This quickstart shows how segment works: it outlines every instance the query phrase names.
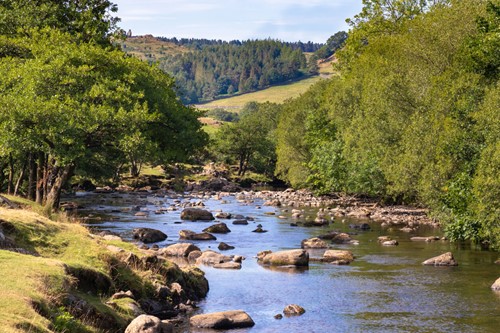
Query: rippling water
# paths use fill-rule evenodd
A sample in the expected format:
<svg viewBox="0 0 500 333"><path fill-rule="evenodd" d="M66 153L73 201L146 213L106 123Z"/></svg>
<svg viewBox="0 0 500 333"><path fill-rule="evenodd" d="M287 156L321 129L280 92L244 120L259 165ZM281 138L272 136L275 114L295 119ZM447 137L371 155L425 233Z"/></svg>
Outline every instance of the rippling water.
<svg viewBox="0 0 500 333"><path fill-rule="evenodd" d="M338 219L326 227L291 227L291 213L284 208L260 207L263 202L258 200L250 204L241 204L233 196L223 197L227 203L211 198L203 200L207 208L256 218L247 225L233 225L231 220L223 220L233 232L223 235L216 235L217 241L193 242L203 250L210 248L216 250L221 240L237 248L223 253L242 255L246 257L241 270L223 270L202 266L211 287L207 298L200 304L200 313L242 309L254 319L256 325L249 329L231 330L231 332L287 332L480 332L500 332L500 295L493 292L489 287L500 275L500 266L493 264L499 253L478 251L441 241L431 243L410 241L410 237L440 235L438 230L422 228L413 235L396 230L382 230L378 223L370 223L371 231L360 232L352 238L360 241L360 245L332 245L332 249L350 249L357 259L348 266L339 266L323 263L311 263L308 269L302 270L263 267L256 262L255 255L262 250L278 250L299 248L302 240L334 230L352 232L348 225L359 221ZM95 215L105 214L103 218L91 226L131 235L132 228L147 227L163 230L169 238L157 245L164 246L178 242L178 230L187 229L199 232L213 223L180 221L180 210L158 215L153 214L154 210L174 204L172 198L141 195L81 194L69 199L81 202ZM421 261L451 250L459 263L459 267L430 267L421 265ZM305 315L277 320L273 316L281 312L285 306L292 303L298 304L306 309ZM120 208L138 205L145 211L152 212L147 218L134 217L132 212L122 212ZM384 247L377 243L377 236L388 235L399 241L400 245L395 247ZM251 232L259 223L269 232L260 234ZM181 332L211 332L185 328ZM315 210L309 210L306 214L315 217Z"/></svg>

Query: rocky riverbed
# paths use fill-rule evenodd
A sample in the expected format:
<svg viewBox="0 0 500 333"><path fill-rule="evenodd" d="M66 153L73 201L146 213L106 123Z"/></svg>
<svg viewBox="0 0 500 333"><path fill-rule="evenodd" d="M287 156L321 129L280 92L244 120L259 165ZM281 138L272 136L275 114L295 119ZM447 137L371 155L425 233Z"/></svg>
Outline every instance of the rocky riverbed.
<svg viewBox="0 0 500 333"><path fill-rule="evenodd" d="M300 326L307 322L319 326L310 332L324 331L326 325L334 324L349 327L369 327L365 318L369 311L365 303L359 304L359 291L375 301L377 294L384 295L374 310L380 313L399 311L398 302L418 324L428 328L429 320L433 319L438 300L428 289L414 284L422 278L422 262L448 252L456 253L453 263L469 265L473 257L488 265L494 261L494 254L486 255L459 248L443 239L437 221L429 218L425 209L399 206L383 206L375 202L346 197L316 197L306 191L243 191L239 192L207 191L186 192L181 194L169 191L149 191L145 189L137 192L85 193L70 198L65 207L76 208L84 215L88 225L96 230L134 241L145 251L173 261L182 266L196 265L205 271L210 287L208 298L199 304L200 308L190 307L188 312L193 314L245 310L259 331L287 330L291 332L301 332ZM278 321L274 319L287 304L298 304L308 310L299 319ZM391 315L374 319L380 330L386 320L390 322L388 331L397 331L404 326L403 321ZM429 310L420 315L415 311L408 293L420 293L413 303L430 302ZM187 321L176 318L172 321L178 332L197 331ZM340 305L349 316L338 314L325 317L320 308L334 309ZM324 287L341 283L347 288L334 294ZM436 278L433 272L424 272L426 284ZM150 236L146 230L161 237L150 243ZM363 271L375 273L378 277L374 279ZM365 287L358 283L366 279L370 281ZM494 274L489 271L487 276L493 281ZM337 304L339 294L344 304ZM459 316L461 308L452 311Z"/></svg>

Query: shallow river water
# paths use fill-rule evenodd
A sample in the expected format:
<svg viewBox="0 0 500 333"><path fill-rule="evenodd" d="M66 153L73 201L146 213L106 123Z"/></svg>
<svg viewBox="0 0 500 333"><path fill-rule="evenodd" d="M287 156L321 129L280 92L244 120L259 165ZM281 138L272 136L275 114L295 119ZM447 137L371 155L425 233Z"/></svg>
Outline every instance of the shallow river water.
<svg viewBox="0 0 500 333"><path fill-rule="evenodd" d="M494 265L499 253L476 250L442 241L428 243L410 241L410 237L440 235L440 231L432 228L420 228L418 232L409 234L396 230L382 229L379 223L362 220L338 219L324 227L292 227L291 209L262 206L263 202L258 199L249 204L241 203L232 196L226 196L223 201L212 198L177 198L183 201L203 201L207 209L254 217L255 221L245 225L233 225L231 219L223 220L232 231L227 234L216 234L217 240L193 242L203 250L210 248L216 251L221 240L237 248L223 253L246 256L241 270L223 270L202 266L210 285L209 295L200 304L199 313L241 309L247 312L255 322L255 327L248 329L230 330L237 333L278 332L295 333L306 332L500 332L500 296L489 288L500 275L500 265ZM161 247L178 242L178 232L184 228L198 232L214 223L180 221L181 209L156 216L153 211L174 205L174 198L157 196L122 194L98 194L80 193L70 199L85 205L84 214L92 214L100 219L88 220L89 226L122 233L126 240L133 228L140 227L156 228L169 235L166 241L157 244ZM351 237L359 241L359 245L331 245L335 249L347 249L353 252L356 258L354 262L345 266L311 262L309 268L304 270L271 268L258 265L255 255L262 250L274 251L300 248L301 240L336 230L352 232L348 224L368 222L372 229L368 231L359 231ZM451 250L460 265L456 267L431 267L420 264L425 260ZM285 305L296 303L307 309L305 315L277 320L273 316L282 312ZM388 235L399 241L399 246L383 247L377 241L377 236ZM135 217L134 213L121 209L139 204L141 210L150 212L149 217ZM261 224L268 233L252 233L257 224ZM195 329L182 328L181 332L203 332ZM314 208L305 213L315 217ZM322 252L311 252L311 256L321 256Z"/></svg>

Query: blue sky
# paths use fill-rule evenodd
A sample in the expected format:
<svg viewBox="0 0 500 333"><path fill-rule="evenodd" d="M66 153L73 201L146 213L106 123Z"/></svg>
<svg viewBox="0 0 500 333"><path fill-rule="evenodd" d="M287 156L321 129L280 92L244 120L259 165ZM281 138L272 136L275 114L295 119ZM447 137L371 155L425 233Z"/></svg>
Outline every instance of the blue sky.
<svg viewBox="0 0 500 333"><path fill-rule="evenodd" d="M287 41L311 41L324 43L332 35L341 30L349 31L345 20L360 12L362 5L362 0L115 0L111 1L119 6L118 16L122 19L120 26L126 30L131 29L134 35L152 34L153 36L200 38L230 40L262 39L269 38Z"/></svg>

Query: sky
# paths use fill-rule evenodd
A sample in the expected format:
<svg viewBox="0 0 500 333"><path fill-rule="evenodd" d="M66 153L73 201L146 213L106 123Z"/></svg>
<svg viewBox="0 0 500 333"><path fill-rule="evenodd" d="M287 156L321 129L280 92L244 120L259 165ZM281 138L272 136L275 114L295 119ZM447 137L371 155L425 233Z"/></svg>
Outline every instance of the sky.
<svg viewBox="0 0 500 333"><path fill-rule="evenodd" d="M121 18L120 27L126 31L131 30L133 35L142 35L149 34L160 37L195 38L218 39L228 41L232 40L265 39L269 38L292 42L297 41L305 42L310 41L324 43L331 36L340 30L348 31L349 27L345 22L345 18L351 18L362 10L362 0L111 0L119 6L117 16Z"/></svg>

